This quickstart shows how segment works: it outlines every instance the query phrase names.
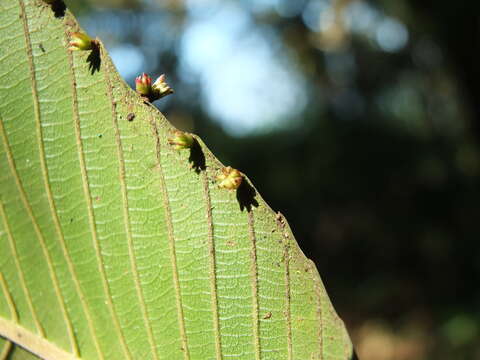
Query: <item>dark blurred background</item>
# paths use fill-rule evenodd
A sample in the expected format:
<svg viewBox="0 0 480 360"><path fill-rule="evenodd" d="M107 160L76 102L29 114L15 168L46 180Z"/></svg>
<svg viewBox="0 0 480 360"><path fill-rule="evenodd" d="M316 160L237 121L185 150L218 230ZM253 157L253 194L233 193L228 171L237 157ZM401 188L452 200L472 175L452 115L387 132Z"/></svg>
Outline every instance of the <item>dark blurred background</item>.
<svg viewBox="0 0 480 360"><path fill-rule="evenodd" d="M66 0L86 30L104 41L120 73L133 86L135 76L145 71L155 78L163 72L177 93L155 103L176 127L199 134L220 160L246 173L272 208L286 215L305 254L315 261L335 307L347 325L360 358L365 360L480 359L480 247L479 243L480 113L480 58L479 53L480 23L475 1L427 0L235 0Z"/></svg>

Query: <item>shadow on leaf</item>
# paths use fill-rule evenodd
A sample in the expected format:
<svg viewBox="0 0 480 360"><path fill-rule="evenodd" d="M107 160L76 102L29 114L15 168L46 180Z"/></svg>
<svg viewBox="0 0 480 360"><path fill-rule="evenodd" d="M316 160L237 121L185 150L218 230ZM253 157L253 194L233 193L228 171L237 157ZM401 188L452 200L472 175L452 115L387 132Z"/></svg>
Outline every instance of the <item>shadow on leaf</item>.
<svg viewBox="0 0 480 360"><path fill-rule="evenodd" d="M98 46L94 46L89 55L87 58L87 62L89 63L89 69L92 75L96 72L100 70L101 62L100 51Z"/></svg>
<svg viewBox="0 0 480 360"><path fill-rule="evenodd" d="M65 3L61 0L56 0L58 1L53 2L51 6L52 11L54 12L54 16L57 18L61 18L65 16L66 7Z"/></svg>
<svg viewBox="0 0 480 360"><path fill-rule="evenodd" d="M244 179L241 184L238 188L236 192L236 196L240 206L240 210L242 211L246 208L249 213L251 210L252 206L257 207L259 205L256 199L255 200L256 193L255 189Z"/></svg>
<svg viewBox="0 0 480 360"><path fill-rule="evenodd" d="M202 171L206 169L205 155L204 154L202 149L198 142L195 139L194 142L190 150L190 154L189 161L192 165L192 167L198 175L201 171Z"/></svg>

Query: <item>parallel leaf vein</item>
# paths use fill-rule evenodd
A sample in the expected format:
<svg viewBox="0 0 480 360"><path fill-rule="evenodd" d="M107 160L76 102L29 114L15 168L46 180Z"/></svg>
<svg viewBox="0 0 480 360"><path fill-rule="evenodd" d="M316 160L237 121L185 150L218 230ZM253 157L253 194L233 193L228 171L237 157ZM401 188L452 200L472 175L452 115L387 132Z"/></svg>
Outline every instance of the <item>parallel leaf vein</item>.
<svg viewBox="0 0 480 360"><path fill-rule="evenodd" d="M2 348L0 352L0 360L6 360L9 358L10 352L11 352L13 348L13 344L11 341L7 340L6 339L4 345Z"/></svg>
<svg viewBox="0 0 480 360"><path fill-rule="evenodd" d="M136 291L139 302L142 315L148 338L151 348L151 353L154 359L158 359L158 355L152 328L147 311L145 301L140 282L136 260L130 221L126 180L126 176L125 163L121 138L116 111L116 104L113 96L112 85L108 73L111 69L108 67L104 73L108 96L112 105L111 108L113 124L115 132L115 138L117 145L117 151L119 163L119 179L123 204L123 220L127 237L130 264ZM102 47L102 55L106 55L105 54ZM106 56L102 56L105 61Z"/></svg>
<svg viewBox="0 0 480 360"><path fill-rule="evenodd" d="M92 200L88 183L89 183L81 135L80 118L78 106L78 99L76 85L76 80L74 64L72 53L67 50L67 58L69 62L71 83L72 95L73 116L77 149L79 159L83 190L87 208L88 217L93 244L95 251L98 268L101 278L103 287L106 297L107 307L113 319L114 327L126 356L129 360L131 357L114 308L103 262L100 245L98 237ZM97 336L94 336L94 340L97 351L102 358L104 357L98 342ZM86 313L93 330L93 324L88 313L88 308Z"/></svg>
<svg viewBox="0 0 480 360"><path fill-rule="evenodd" d="M285 286L286 306L285 311L287 326L287 342L288 356L288 360L293 360L292 332L291 309L291 289L290 280L291 282L290 275L290 263L289 244L285 244L284 247L285 269Z"/></svg>
<svg viewBox="0 0 480 360"><path fill-rule="evenodd" d="M46 163L45 151L44 147L42 130L40 109L36 75L35 74L35 66L33 56L29 27L23 0L19 0L20 7L27 52L28 60L30 71L36 132L42 176L51 213L55 228L58 235L62 250L77 291L79 290L77 286L78 280L75 273L72 262L68 253L56 210L49 182L48 169ZM79 355L78 345L75 338L73 327L71 320L66 309L65 301L62 295L51 257L39 228L38 233L42 239L42 247L44 251L51 274L55 292L59 301L62 313L65 319L68 334L74 354ZM79 293L80 300L83 296Z"/></svg>
<svg viewBox="0 0 480 360"><path fill-rule="evenodd" d="M312 274L312 279L314 286L315 292L317 299L317 320L319 328L317 336L319 348L319 352L320 360L324 360L323 345L323 326L324 326L322 318L322 307L321 298L322 294L319 285L318 279L314 276L316 271L315 266L313 262L309 262L309 270Z"/></svg>
<svg viewBox="0 0 480 360"><path fill-rule="evenodd" d="M26 194L19 176L16 170L15 162L14 161L2 121L0 121L0 131L3 139L6 152L11 173L15 180L16 185L18 189L21 201L27 212L29 218L32 224L41 248L44 255L57 299L59 302L61 312L64 319L73 352L78 356L78 347L73 332L71 322L66 311L64 300L59 288L58 280L55 273L52 260L47 248L43 235L37 222L30 204L28 201Z"/></svg>
<svg viewBox="0 0 480 360"><path fill-rule="evenodd" d="M25 280L25 276L19 260L19 255L17 251L16 244L8 222L3 203L0 200L0 216L2 217L10 248L12 253L12 257L14 261L20 281L20 285L25 295L25 298L30 311L37 331L41 336L46 336L43 329L38 318L37 314L33 305L33 301ZM0 119L0 131L2 134L2 139L5 134L3 130L3 124ZM18 186L19 179L16 179L17 185Z"/></svg>
<svg viewBox="0 0 480 360"><path fill-rule="evenodd" d="M18 314L7 284L2 273L0 271L0 285L11 314L12 320L16 323L18 323ZM0 360L4 360L8 359L8 358L13 346L12 341L5 339L5 343L0 353Z"/></svg>
<svg viewBox="0 0 480 360"><path fill-rule="evenodd" d="M11 312L12 320L17 323L18 323L18 313L16 309L15 304L12 297L9 289L5 279L2 273L0 271L0 285L2 289L3 294L4 292L5 299L9 308L10 314Z"/></svg>
<svg viewBox="0 0 480 360"><path fill-rule="evenodd" d="M178 270L175 248L175 243L172 218L170 206L161 159L161 142L157 126L154 119L151 119L152 130L156 138L156 149L157 161L160 177L160 184L163 197L163 201L168 233L168 237L170 249L170 257L172 265L173 277L176 299L177 312L183 351L185 359L190 359L188 344L185 327L185 321L182 304Z"/></svg>
<svg viewBox="0 0 480 360"><path fill-rule="evenodd" d="M260 344L259 323L259 310L258 277L257 252L256 237L255 232L253 210L249 210L247 214L248 214L248 225L249 233L251 244L251 250L250 254L251 260L251 272L252 300L252 316L254 337L255 359L260 360L261 356Z"/></svg>
<svg viewBox="0 0 480 360"><path fill-rule="evenodd" d="M214 235L214 230L212 213L212 209L208 179L206 171L202 171L202 175L204 191L205 204L207 212L208 235L210 270L210 284L212 300L212 310L215 340L216 358L218 360L222 359L221 341L220 332L219 320L218 299L216 279L216 257Z"/></svg>

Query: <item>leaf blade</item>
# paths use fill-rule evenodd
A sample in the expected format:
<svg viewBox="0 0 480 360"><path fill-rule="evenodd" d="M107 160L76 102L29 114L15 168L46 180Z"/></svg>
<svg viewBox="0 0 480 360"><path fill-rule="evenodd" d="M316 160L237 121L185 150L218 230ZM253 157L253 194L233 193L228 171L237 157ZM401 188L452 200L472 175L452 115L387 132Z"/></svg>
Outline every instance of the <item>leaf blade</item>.
<svg viewBox="0 0 480 360"><path fill-rule="evenodd" d="M80 29L72 16L56 17L47 5L33 1L19 1L19 7L6 0L0 0L1 17L11 28L0 28L2 54L0 75L7 80L0 92L5 100L0 106L1 146L0 165L7 170L0 175L2 209L5 213L1 235L3 250L12 252L12 241L6 236L5 223L9 225L18 250L14 261L1 261L1 271L12 290L12 298L19 310L18 328L76 356L86 358L219 359L233 357L240 359L292 359L297 358L346 359L351 356L351 345L343 326L330 303L315 269L299 249L285 221L279 219L257 193L258 206L244 205L238 194L216 187L215 178L222 166L198 138L198 148L206 166L191 169L188 151L174 151L166 142L173 129L155 109L145 104L120 79L101 43L98 66L92 68L91 52L67 52L67 33ZM6 35L15 26L17 32L27 34L23 46L19 38ZM9 19L24 12L24 29ZM20 67L32 75L15 78L12 73ZM4 302L0 302L1 320L5 315ZM134 121L126 121L130 112L135 114ZM14 53L20 55L20 61L12 61ZM52 302L58 304L56 311L50 311Z"/></svg>

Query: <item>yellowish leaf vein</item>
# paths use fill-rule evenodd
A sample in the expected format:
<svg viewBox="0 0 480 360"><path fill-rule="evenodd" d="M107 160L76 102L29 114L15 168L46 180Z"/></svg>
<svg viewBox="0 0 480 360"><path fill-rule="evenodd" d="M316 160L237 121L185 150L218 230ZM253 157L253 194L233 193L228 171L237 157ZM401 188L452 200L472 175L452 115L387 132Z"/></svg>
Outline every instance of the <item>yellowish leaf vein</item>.
<svg viewBox="0 0 480 360"><path fill-rule="evenodd" d="M2 273L0 271L0 285L11 314L12 320L16 323L18 323L18 314L7 284L4 278ZM0 354L0 360L4 360L8 359L8 357L12 348L12 343L9 339L5 339L5 343Z"/></svg>
<svg viewBox="0 0 480 360"><path fill-rule="evenodd" d="M104 73L107 91L111 104L112 119L115 132L115 138L117 145L117 151L119 163L119 177L123 206L123 213L125 230L127 238L128 248L130 263L137 296L139 300L140 308L147 333L149 343L151 347L151 353L154 359L158 359L157 347L156 347L152 329L146 307L138 272L131 228L128 206L128 198L126 180L125 163L121 138L120 129L119 130L116 108L116 103L113 96L112 86L109 75L110 67L107 67ZM107 59L106 54L102 46L102 57L106 63Z"/></svg>
<svg viewBox="0 0 480 360"><path fill-rule="evenodd" d="M255 359L260 360L261 356L260 344L259 325L259 315L258 282L257 252L256 240L254 224L253 209L248 212L248 226L251 245L250 258L251 256L251 275L252 299L252 310L253 308L252 316L254 337Z"/></svg>
<svg viewBox="0 0 480 360"><path fill-rule="evenodd" d="M217 360L221 360L223 358L222 353L219 321L218 300L216 277L216 257L214 235L214 231L210 193L207 174L204 170L202 174L205 202L207 213L208 235L209 254L210 266L210 275L211 301L213 320L215 341L216 357Z"/></svg>
<svg viewBox="0 0 480 360"><path fill-rule="evenodd" d="M58 347L53 343L48 341L44 338L11 321L4 319L0 317L0 336L7 338L13 342L20 345L33 354L42 359L51 359L74 360L80 360L80 358L69 353Z"/></svg>
<svg viewBox="0 0 480 360"><path fill-rule="evenodd" d="M154 119L151 120L152 129L156 138L156 148L157 162L160 175L160 184L163 197L163 201L168 232L168 236L170 251L170 257L172 265L173 279L176 297L176 301L177 313L183 350L185 359L190 359L188 344L185 328L185 322L182 304L177 263L172 218L170 206L161 159L161 144L158 129Z"/></svg>
<svg viewBox="0 0 480 360"><path fill-rule="evenodd" d="M314 286L317 302L317 317L318 327L319 327L317 336L319 348L318 350L319 352L320 360L324 360L323 345L323 328L322 311L322 307L321 296L322 298L321 290L319 284L320 279L315 276L316 270L314 263L310 261L309 264L309 270L312 274L312 278Z"/></svg>
<svg viewBox="0 0 480 360"><path fill-rule="evenodd" d="M34 308L32 298L28 288L26 284L25 277L24 273L19 260L19 255L17 251L16 244L11 231L10 226L8 222L3 203L0 200L0 216L2 217L10 248L12 253L12 257L15 264L20 281L20 285L25 295L26 301L32 316L33 321L35 325L37 332L42 336L46 336ZM0 119L0 131L3 137L4 133L3 128L3 124ZM17 187L19 179L16 179Z"/></svg>
<svg viewBox="0 0 480 360"><path fill-rule="evenodd" d="M0 131L3 139L9 165L13 177L14 177L22 203L26 210L35 232L45 258L54 289L65 323L70 342L72 347L72 351L77 355L79 354L78 347L75 339L71 322L66 311L64 300L59 288L58 280L55 273L52 260L47 248L44 237L36 220L22 184L16 169L15 163L11 151L2 121L0 121Z"/></svg>
<svg viewBox="0 0 480 360"><path fill-rule="evenodd" d="M288 360L293 360L292 332L291 311L291 297L290 274L290 264L289 243L284 245L285 269L285 285L286 307L285 312L287 324L287 340L288 356Z"/></svg>
<svg viewBox="0 0 480 360"><path fill-rule="evenodd" d="M9 357L10 353L13 348L13 343L10 341L5 339L5 341L4 346L3 346L1 351L0 352L0 360L7 360Z"/></svg>
<svg viewBox="0 0 480 360"><path fill-rule="evenodd" d="M90 229L92 236L92 240L95 251L98 268L101 277L102 283L106 298L106 303L113 320L114 326L121 344L123 351L129 360L131 357L118 321L117 315L113 306L110 290L107 280L97 232L92 200L88 183L89 184L81 135L80 119L78 107L78 99L76 87L74 64L72 53L67 50L67 57L69 62L71 83L72 95L73 116L77 149L79 159L83 190L86 203ZM104 357L96 335L94 337L95 346L101 358Z"/></svg>

